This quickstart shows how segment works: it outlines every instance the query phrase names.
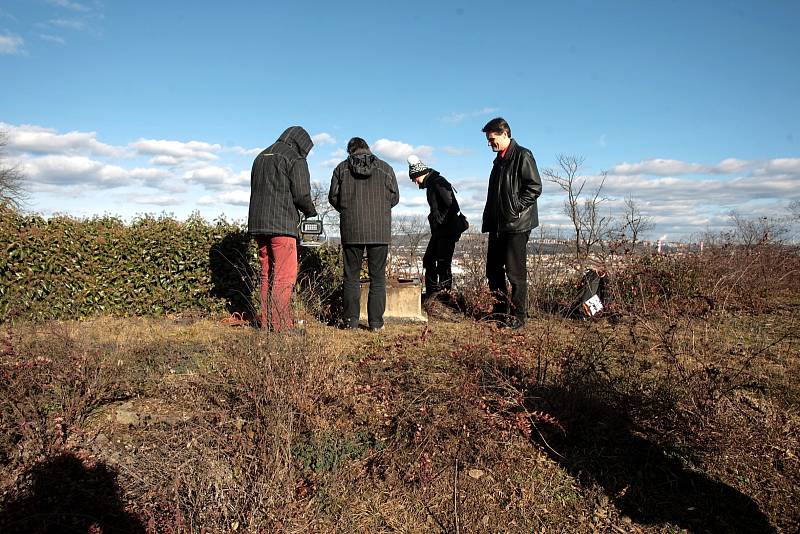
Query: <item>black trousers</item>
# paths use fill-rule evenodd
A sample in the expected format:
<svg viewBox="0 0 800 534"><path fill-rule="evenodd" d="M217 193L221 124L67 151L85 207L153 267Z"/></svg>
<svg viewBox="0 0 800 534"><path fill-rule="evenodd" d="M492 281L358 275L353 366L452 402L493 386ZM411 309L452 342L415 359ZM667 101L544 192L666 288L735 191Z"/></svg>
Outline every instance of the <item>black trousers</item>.
<svg viewBox="0 0 800 534"><path fill-rule="evenodd" d="M498 301L494 308L493 313L513 315L524 322L527 315L527 270L526 266L527 248L530 231L518 233L489 233L487 256L486 273L490 290ZM511 286L511 294L509 298L506 276Z"/></svg>
<svg viewBox="0 0 800 534"><path fill-rule="evenodd" d="M344 313L347 327L358 328L360 309L360 275L365 248L367 255L367 263L370 283L367 307L369 328L378 328L383 326L386 301L386 282L385 271L388 253L388 244L365 245L361 244L343 245L344 269L343 295Z"/></svg>
<svg viewBox="0 0 800 534"><path fill-rule="evenodd" d="M425 270L425 294L429 296L438 291L452 288L452 260L457 237L450 235L437 235L433 234L429 241L423 259L423 266Z"/></svg>

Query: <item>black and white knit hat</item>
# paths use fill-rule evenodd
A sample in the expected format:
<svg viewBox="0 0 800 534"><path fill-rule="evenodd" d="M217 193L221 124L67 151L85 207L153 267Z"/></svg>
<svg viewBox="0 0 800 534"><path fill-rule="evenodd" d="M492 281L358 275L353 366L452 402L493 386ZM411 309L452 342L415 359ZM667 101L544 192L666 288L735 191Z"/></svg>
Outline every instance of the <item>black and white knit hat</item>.
<svg viewBox="0 0 800 534"><path fill-rule="evenodd" d="M409 176L412 180L416 178L429 172L429 168L420 160L418 156L414 155L410 155L407 159L409 166Z"/></svg>

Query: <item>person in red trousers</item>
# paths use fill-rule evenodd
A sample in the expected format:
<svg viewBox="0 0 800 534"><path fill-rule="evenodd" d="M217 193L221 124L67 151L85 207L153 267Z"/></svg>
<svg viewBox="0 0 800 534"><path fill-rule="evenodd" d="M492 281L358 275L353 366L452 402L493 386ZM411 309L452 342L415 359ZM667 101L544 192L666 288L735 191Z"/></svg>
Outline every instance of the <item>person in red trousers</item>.
<svg viewBox="0 0 800 534"><path fill-rule="evenodd" d="M292 292L296 282L298 266L297 250L298 230L301 212L307 217L315 217L317 213L311 197L310 176L306 158L314 144L305 129L299 126L292 126L284 131L276 142L261 152L254 161L251 173L251 191L248 221L248 231L256 239L261 267L261 303L260 326L276 332L286 331L294 327L291 303Z"/></svg>

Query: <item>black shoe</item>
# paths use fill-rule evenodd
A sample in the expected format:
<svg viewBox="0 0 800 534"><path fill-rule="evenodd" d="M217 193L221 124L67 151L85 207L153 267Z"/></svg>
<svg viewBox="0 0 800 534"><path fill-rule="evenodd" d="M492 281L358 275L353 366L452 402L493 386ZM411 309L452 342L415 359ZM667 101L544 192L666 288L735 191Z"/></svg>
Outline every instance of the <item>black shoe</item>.
<svg viewBox="0 0 800 534"><path fill-rule="evenodd" d="M372 332L376 332L376 333L381 331L384 330L384 326L378 326L376 327L369 327L369 331Z"/></svg>
<svg viewBox="0 0 800 534"><path fill-rule="evenodd" d="M516 330L520 329L524 327L524 321L516 317L510 317L501 327L512 330Z"/></svg>

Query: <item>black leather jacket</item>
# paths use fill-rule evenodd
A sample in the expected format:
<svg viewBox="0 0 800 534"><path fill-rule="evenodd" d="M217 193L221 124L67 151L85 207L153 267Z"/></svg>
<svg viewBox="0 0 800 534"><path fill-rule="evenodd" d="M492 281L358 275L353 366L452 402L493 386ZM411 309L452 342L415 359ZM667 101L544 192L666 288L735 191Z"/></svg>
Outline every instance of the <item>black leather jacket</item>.
<svg viewBox="0 0 800 534"><path fill-rule="evenodd" d="M530 150L519 145L512 139L504 158L499 155L495 158L489 181L486 205L483 213L482 232L505 232L510 233L527 232L538 226L538 215L537 200L542 190L542 183L535 160Z"/></svg>

